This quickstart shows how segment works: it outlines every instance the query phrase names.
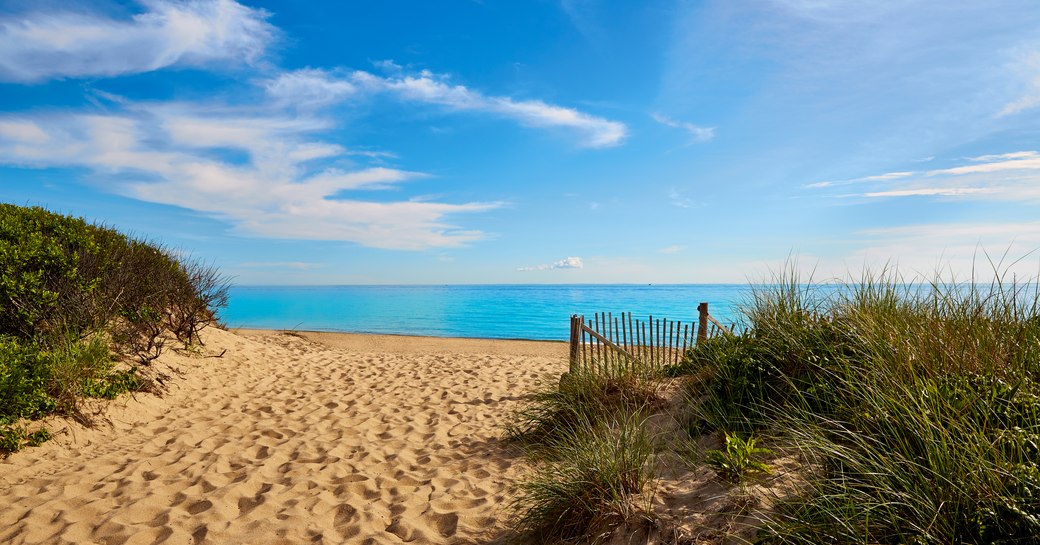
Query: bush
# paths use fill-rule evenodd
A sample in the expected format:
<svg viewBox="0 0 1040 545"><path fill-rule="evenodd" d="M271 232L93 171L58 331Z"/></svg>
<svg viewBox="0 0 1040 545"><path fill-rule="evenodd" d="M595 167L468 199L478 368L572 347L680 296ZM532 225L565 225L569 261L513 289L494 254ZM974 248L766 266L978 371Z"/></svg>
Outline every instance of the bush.
<svg viewBox="0 0 1040 545"><path fill-rule="evenodd" d="M5 426L0 452L11 452L12 448L45 437L18 432L13 423L21 419L34 419L55 411L73 415L79 414L79 400L85 397L112 398L122 392L144 388L145 382L133 368L116 371L111 351L146 364L160 354L169 335L187 345L200 342L199 331L216 323L216 310L226 304L229 281L213 268L194 260L177 261L164 247L127 237L119 231L41 209L0 204L0 426Z"/></svg>
<svg viewBox="0 0 1040 545"><path fill-rule="evenodd" d="M51 378L51 366L45 355L36 346L10 336L0 336L0 424L8 424L23 418L32 419L41 417L55 410L57 406L56 400L47 393Z"/></svg>

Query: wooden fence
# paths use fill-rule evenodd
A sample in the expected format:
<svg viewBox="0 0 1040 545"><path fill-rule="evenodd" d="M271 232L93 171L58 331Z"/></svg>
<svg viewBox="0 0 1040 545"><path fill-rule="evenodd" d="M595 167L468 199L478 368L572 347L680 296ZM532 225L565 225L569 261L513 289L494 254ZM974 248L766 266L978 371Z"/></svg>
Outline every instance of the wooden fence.
<svg viewBox="0 0 1040 545"><path fill-rule="evenodd" d="M570 372L580 367L593 368L600 372L614 372L630 366L640 365L658 368L679 362L687 350L699 342L717 334L731 334L731 329L724 326L711 316L708 310L708 303L699 303L698 308L698 320L696 324L662 318L655 319L651 314L646 321L635 318L632 314L623 312L618 316L608 313L597 313L588 321L585 316L573 315L571 319L570 340Z"/></svg>

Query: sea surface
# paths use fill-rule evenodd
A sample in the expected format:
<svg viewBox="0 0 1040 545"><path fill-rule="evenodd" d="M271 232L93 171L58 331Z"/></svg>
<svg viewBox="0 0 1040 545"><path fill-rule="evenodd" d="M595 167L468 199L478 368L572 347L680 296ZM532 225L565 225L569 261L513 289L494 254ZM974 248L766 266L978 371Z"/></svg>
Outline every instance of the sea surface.
<svg viewBox="0 0 1040 545"><path fill-rule="evenodd" d="M232 288L229 305L219 315L229 327L307 330L456 337L550 340L567 340L569 333L569 318L573 313L590 317L596 312L632 312L636 318L649 316L696 323L698 302L708 302L711 315L725 324L739 320L737 306L750 295L749 285L500 285L298 286L236 286Z"/></svg>

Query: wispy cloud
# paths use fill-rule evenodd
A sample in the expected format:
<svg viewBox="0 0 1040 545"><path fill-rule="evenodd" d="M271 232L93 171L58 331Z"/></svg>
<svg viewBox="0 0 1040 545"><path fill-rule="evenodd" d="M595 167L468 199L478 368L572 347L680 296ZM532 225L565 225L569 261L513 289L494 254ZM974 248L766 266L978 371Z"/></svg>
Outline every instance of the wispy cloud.
<svg viewBox="0 0 1040 545"><path fill-rule="evenodd" d="M269 269L311 270L322 266L322 264L309 262L245 262L236 264L239 267L246 268Z"/></svg>
<svg viewBox="0 0 1040 545"><path fill-rule="evenodd" d="M1016 66L1017 71L1021 74L1025 89L1023 94L1017 99L1005 105L998 113L998 117L1002 117L1017 114L1023 111L1040 107L1040 51L1035 51L1023 58Z"/></svg>
<svg viewBox="0 0 1040 545"><path fill-rule="evenodd" d="M107 76L145 72L172 66L199 66L220 63L253 63L259 59L277 34L275 28L266 22L267 12L244 6L231 0L142 0L143 12L124 20L72 11L50 12L39 11L0 19L0 81L37 82L55 78Z"/></svg>
<svg viewBox="0 0 1040 545"><path fill-rule="evenodd" d="M923 196L983 199L1011 201L1040 201L1040 153L1033 151L1020 151L1010 153L985 155L966 159L963 164L943 168L918 171L894 172L846 180L813 183L804 187L812 189L824 189L850 186L867 187L861 191L839 195L845 197L890 198Z"/></svg>
<svg viewBox="0 0 1040 545"><path fill-rule="evenodd" d="M127 104L118 113L49 113L0 117L0 163L37 167L83 167L93 172L92 178L109 191L146 201L184 207L229 221L240 233L271 238L348 241L379 248L418 249L459 246L485 237L481 231L462 229L446 221L449 216L496 209L498 203L474 202L455 204L408 199L374 201L358 197L357 192L396 189L403 183L426 177L423 173L384 167L347 167L337 161L352 151L317 138L315 134L329 127L328 120L279 112L263 105L252 109L181 103Z"/></svg>
<svg viewBox="0 0 1040 545"><path fill-rule="evenodd" d="M680 245L672 245L665 247L661 248L657 251L660 253L667 254L675 254L680 252L685 248Z"/></svg>
<svg viewBox="0 0 1040 545"><path fill-rule="evenodd" d="M323 70L315 69L303 69L294 71L283 73L274 78L262 82L268 95L280 104L304 107L313 107L322 106L338 102L357 93L358 89L354 84L347 80L330 77L329 73Z"/></svg>
<svg viewBox="0 0 1040 545"><path fill-rule="evenodd" d="M955 271L963 281L973 270L979 279L985 280L993 277L994 269L1016 276L1020 280L1037 277L1040 272L1040 222L965 222L961 223L931 223L869 229L857 233L862 238L859 249L843 260L847 264L861 263L871 266L898 265L901 271L929 276L941 271ZM839 267L832 267L839 274Z"/></svg>
<svg viewBox="0 0 1040 545"><path fill-rule="evenodd" d="M564 259L550 264L521 267L517 268L518 271L537 271L561 269L581 269L585 266L581 257L568 257Z"/></svg>
<svg viewBox="0 0 1040 545"><path fill-rule="evenodd" d="M283 73L265 84L267 92L278 101L305 106L321 105L351 98L360 98L380 94L392 96L403 101L430 104L458 112L480 112L508 118L527 126L568 129L579 133L581 145L594 148L612 147L623 143L629 131L623 123L602 118L574 109L551 104L538 100L517 100L510 97L486 95L462 85L451 83L448 76L425 71L414 74L396 74L383 76L364 71L342 73L311 69Z"/></svg>
<svg viewBox="0 0 1040 545"><path fill-rule="evenodd" d="M693 199L687 196L681 191L675 188L669 189L667 197L670 204L677 207L684 208L692 208L696 203Z"/></svg>
<svg viewBox="0 0 1040 545"><path fill-rule="evenodd" d="M679 121L657 113L652 113L651 117L660 124L685 131L691 137L691 143L696 143L705 142L715 137L715 127L706 127L695 125L689 122Z"/></svg>

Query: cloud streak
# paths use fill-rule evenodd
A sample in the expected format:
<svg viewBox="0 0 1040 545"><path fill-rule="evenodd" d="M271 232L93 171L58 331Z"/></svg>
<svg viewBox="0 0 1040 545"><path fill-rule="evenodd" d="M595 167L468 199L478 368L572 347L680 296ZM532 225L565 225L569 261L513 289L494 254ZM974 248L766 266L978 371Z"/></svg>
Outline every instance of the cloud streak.
<svg viewBox="0 0 1040 545"><path fill-rule="evenodd" d="M144 11L125 20L68 11L53 13L38 12L0 19L0 80L27 83L64 78L108 76L146 72L173 66L203 66L218 63L253 63L259 60L277 34L276 29L266 22L266 12L244 6L231 0L193 0L182 2L163 0L141 0Z"/></svg>
<svg viewBox="0 0 1040 545"><path fill-rule="evenodd" d="M917 171L894 172L845 180L812 183L804 187L810 189L823 190L846 187L864 187L868 189L837 195L841 197L884 198L919 197L944 197L964 199L981 199L1005 201L1040 201L1040 151L1019 151L1010 153L986 155L970 158L962 164L945 168Z"/></svg>
<svg viewBox="0 0 1040 545"><path fill-rule="evenodd" d="M652 113L651 117L660 124L685 131L689 135L691 144L705 142L711 140L715 137L715 127L702 127L688 122L678 121L663 115Z"/></svg>
<svg viewBox="0 0 1040 545"><path fill-rule="evenodd" d="M538 100L517 100L510 97L486 95L462 85L451 83L447 75L423 71L417 74L381 76L364 71L341 73L312 69L306 69L282 74L264 83L267 92L276 101L305 108L349 100L360 100L378 95L387 95L402 101L439 106L450 111L485 113L509 119L530 127L567 129L578 133L581 146L593 148L613 147L622 144L628 135L628 128L622 123L595 116L575 109L554 105Z"/></svg>

